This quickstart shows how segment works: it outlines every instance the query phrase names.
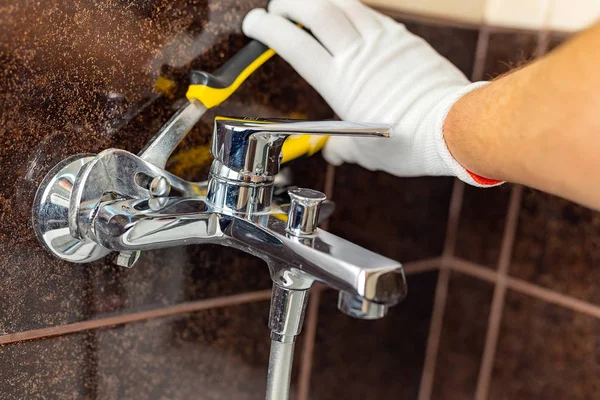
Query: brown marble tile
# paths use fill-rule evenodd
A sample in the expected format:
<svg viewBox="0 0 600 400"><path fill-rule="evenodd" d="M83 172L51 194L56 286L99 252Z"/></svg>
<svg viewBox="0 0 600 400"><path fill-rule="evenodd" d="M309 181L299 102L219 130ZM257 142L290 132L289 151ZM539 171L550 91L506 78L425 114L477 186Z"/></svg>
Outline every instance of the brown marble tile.
<svg viewBox="0 0 600 400"><path fill-rule="evenodd" d="M336 203L337 208L330 226L332 231L363 246L403 262L423 258L441 255L445 233L448 207L452 183L449 178L435 178L401 179L384 173L367 171L353 165L346 165L336 169L336 175L333 199ZM460 68L467 76L471 75L474 54L478 35L476 30L431 25L402 19L409 30L425 39L439 52Z"/></svg>
<svg viewBox="0 0 600 400"><path fill-rule="evenodd" d="M404 302L391 309L385 318L375 321L366 321L354 319L343 314L337 310L337 292L329 291L322 295L317 328L311 384L311 400L338 399L378 399L416 399L419 388L435 288L437 280L437 272L429 272L408 277L409 294Z"/></svg>
<svg viewBox="0 0 600 400"><path fill-rule="evenodd" d="M325 191L325 181L327 168L327 164L320 153L310 157L293 160L285 166L290 168L291 172L293 185L300 187L305 187L321 191Z"/></svg>
<svg viewBox="0 0 600 400"><path fill-rule="evenodd" d="M401 20L411 32L423 38L435 48L440 54L448 59L462 71L467 77L471 77L472 73L474 58L478 37L478 30L453 27L429 24L407 20Z"/></svg>
<svg viewBox="0 0 600 400"><path fill-rule="evenodd" d="M552 32L550 35L549 42L548 51L551 51L555 49L570 38L570 37L574 35L572 33Z"/></svg>
<svg viewBox="0 0 600 400"><path fill-rule="evenodd" d="M488 50L485 63L484 74L484 79L492 79L513 69L527 63L533 59L537 44L537 33L527 32L492 32L489 36Z"/></svg>
<svg viewBox="0 0 600 400"><path fill-rule="evenodd" d="M600 280L600 213L559 198L526 188L524 192L510 271L511 275L539 285L589 302L600 303L600 290L597 284Z"/></svg>
<svg viewBox="0 0 600 400"><path fill-rule="evenodd" d="M463 202L458 226L455 256L495 269L498 261L511 191L511 186L507 185L486 189L477 188L467 185L464 190Z"/></svg>
<svg viewBox="0 0 600 400"><path fill-rule="evenodd" d="M264 398L270 341L267 325L268 302L261 302L147 321L42 340L17 343L0 347L0 390L3 399L81 398L100 399L255 399ZM293 375L294 389L298 368L296 364ZM301 347L295 354L300 355Z"/></svg>
<svg viewBox="0 0 600 400"><path fill-rule="evenodd" d="M573 399L592 400L600 397L600 356L598 342L600 327L598 320L509 290L506 300L491 382L490 400L512 399Z"/></svg>
<svg viewBox="0 0 600 400"><path fill-rule="evenodd" d="M57 337L49 340L29 341L11 345L0 346L0 389L3 399L12 400L28 398L33 399L56 398L72 399L85 398L96 398L94 385L86 385L87 376L95 376L93 349L88 340L93 337L88 332L77 334Z"/></svg>
<svg viewBox="0 0 600 400"><path fill-rule="evenodd" d="M94 317L106 312L121 312L154 307L175 302L270 287L267 270L262 262L233 250L211 246L196 246L146 253L132 271L113 266L110 259L87 265L75 265L57 261L47 254L35 240L30 222L31 205L37 185L52 166L68 155L85 152L95 153L111 146L137 152L179 106L191 67L213 71L248 41L240 32L241 21L247 10L267 3L261 0L153 1L131 4L116 0L102 2L53 0L43 2L25 1L0 7L0 114L0 172L0 279L3 283L0 293L0 334L57 325ZM214 115L221 115L322 119L331 117L332 112L319 95L277 56L260 69L224 104L208 113L186 138L168 164L169 169L189 180L204 180L211 159L207 151ZM154 81L162 71L179 83L174 98L160 97L153 90ZM325 172L304 166L312 172L303 174L303 186L318 187ZM296 167L316 162L307 160Z"/></svg>
<svg viewBox="0 0 600 400"><path fill-rule="evenodd" d="M429 178L400 178L381 172L372 172L355 165L347 165L336 168L333 199L336 203L336 208L331 221L330 230L335 233L366 248L402 262L438 256L442 253L447 220L448 208L452 185L452 179L435 177Z"/></svg>
<svg viewBox="0 0 600 400"><path fill-rule="evenodd" d="M438 355L433 386L432 398L440 400L469 400L474 398L487 329L489 313L494 289L492 284L460 273L452 272L450 280Z"/></svg>

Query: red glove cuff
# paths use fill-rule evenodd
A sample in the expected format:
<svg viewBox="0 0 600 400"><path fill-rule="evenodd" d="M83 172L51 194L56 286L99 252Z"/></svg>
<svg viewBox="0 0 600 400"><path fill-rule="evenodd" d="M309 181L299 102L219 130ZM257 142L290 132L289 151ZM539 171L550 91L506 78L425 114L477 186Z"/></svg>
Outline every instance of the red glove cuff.
<svg viewBox="0 0 600 400"><path fill-rule="evenodd" d="M503 181L485 178L471 172L472 171L466 170L469 175L473 178L473 180L479 184L489 186L497 185L503 182Z"/></svg>

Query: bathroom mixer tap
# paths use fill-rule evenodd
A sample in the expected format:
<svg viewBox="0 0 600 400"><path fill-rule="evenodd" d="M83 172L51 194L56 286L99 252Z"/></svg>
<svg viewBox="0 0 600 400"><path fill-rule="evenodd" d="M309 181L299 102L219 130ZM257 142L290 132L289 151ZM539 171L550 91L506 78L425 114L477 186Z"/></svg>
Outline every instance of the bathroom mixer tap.
<svg viewBox="0 0 600 400"><path fill-rule="evenodd" d="M34 228L39 239L55 256L73 262L89 262L103 257L114 250L119 252L118 263L129 267L138 259L140 251L191 244L215 243L243 250L266 261L274 284L269 323L273 343L269 370L268 399L287 399L294 341L300 332L309 289L316 280L340 291L338 308L351 316L366 319L380 318L406 295L406 282L401 265L397 262L362 248L317 227L320 208L325 198L325 194L309 189L294 189L289 192L291 202L287 213L272 202L275 177L279 171L282 145L290 135L358 135L380 140L389 135L389 127L381 124L361 124L338 121L306 121L216 118L211 149L214 158L206 184L188 182L164 170L164 163L183 135L173 138L173 129L160 132L139 156L120 149L108 149L95 156L74 156L63 161L48 174L38 189L33 212Z"/></svg>

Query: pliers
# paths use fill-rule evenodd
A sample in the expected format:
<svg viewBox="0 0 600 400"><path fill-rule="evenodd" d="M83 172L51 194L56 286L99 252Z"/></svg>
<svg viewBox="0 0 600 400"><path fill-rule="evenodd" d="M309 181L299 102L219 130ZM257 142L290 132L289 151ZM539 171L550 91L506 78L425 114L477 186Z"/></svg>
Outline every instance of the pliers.
<svg viewBox="0 0 600 400"><path fill-rule="evenodd" d="M140 153L140 157L164 169L168 158L180 142L200 119L208 109L218 106L233 94L237 89L249 76L274 55L275 51L254 39L237 53L215 72L193 71L190 78L190 83L186 95L188 102L181 107L150 141ZM282 163L304 156L309 156L319 151L325 144L327 137L319 136L299 136L289 138L285 143L282 150ZM166 90L175 84L162 76L157 81L156 85Z"/></svg>

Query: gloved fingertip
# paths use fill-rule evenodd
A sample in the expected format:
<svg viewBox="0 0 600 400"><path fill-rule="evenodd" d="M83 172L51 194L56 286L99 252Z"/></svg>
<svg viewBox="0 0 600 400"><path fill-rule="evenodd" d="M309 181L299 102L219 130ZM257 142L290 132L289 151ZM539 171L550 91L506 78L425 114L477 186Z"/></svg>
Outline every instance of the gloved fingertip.
<svg viewBox="0 0 600 400"><path fill-rule="evenodd" d="M259 8L255 8L248 12L243 21L242 26L242 30L245 35L252 37L254 36L257 26L260 26L260 22L267 13L265 9Z"/></svg>

